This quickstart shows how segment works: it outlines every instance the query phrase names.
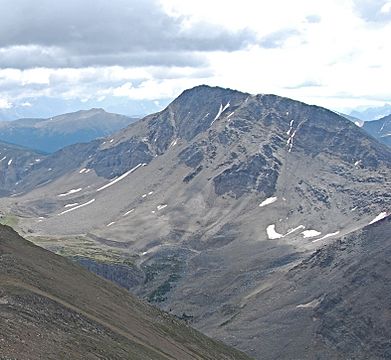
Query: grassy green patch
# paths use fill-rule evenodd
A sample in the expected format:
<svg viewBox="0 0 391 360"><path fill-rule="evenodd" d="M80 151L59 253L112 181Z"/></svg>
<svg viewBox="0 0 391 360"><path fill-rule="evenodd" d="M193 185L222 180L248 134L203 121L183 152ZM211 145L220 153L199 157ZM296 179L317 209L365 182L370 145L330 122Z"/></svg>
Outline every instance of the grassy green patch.
<svg viewBox="0 0 391 360"><path fill-rule="evenodd" d="M0 219L0 224L5 225L7 225L13 228L17 227L17 226L19 222L19 218L16 216L12 214L4 214Z"/></svg>

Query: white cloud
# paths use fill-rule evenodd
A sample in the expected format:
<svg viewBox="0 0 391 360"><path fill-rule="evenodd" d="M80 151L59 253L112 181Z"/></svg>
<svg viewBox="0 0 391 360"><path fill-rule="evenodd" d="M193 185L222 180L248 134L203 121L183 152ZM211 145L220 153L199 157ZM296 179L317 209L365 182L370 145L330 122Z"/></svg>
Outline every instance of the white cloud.
<svg viewBox="0 0 391 360"><path fill-rule="evenodd" d="M57 59L57 67L45 67L52 59L63 54L60 46L41 47L31 44L0 48L0 56L7 48L10 62L19 56L33 53L37 58L42 57L42 67L26 69L0 69L0 98L24 101L30 97L50 96L65 99L76 99L106 101L112 97L137 100L157 100L175 97L185 89L202 83L229 87L253 93L274 93L341 110L365 104L376 105L391 101L391 96L386 78L391 72L391 23L382 19L374 25L379 13L387 14L391 12L391 1L378 0L370 9L374 15L370 21L361 15L370 6L363 0L298 0L293 2L285 0L247 0L222 2L206 0L159 0L165 10L180 26L178 38L196 41L203 50L182 53L183 58L176 58L175 62L170 61L171 54L156 52L151 63L142 63L142 56L131 64L72 67ZM225 41L239 32L251 34L251 42L228 51L225 46L209 47L200 40L210 37L218 40L220 31L224 33ZM88 64L88 56L82 60ZM116 57L109 60L115 63ZM190 31L196 28L198 32Z"/></svg>
<svg viewBox="0 0 391 360"><path fill-rule="evenodd" d="M0 109L8 109L12 108L12 104L6 99L4 99L0 98Z"/></svg>

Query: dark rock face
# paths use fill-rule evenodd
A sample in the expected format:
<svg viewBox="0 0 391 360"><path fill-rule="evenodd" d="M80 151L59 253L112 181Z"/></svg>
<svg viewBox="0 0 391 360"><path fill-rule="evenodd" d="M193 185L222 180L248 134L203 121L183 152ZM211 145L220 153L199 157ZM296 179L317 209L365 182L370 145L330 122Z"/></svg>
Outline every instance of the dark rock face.
<svg viewBox="0 0 391 360"><path fill-rule="evenodd" d="M121 264L99 262L88 258L73 258L72 260L78 263L82 266L90 271L107 279L127 289L130 289L136 286L141 284L144 280L143 272L140 271L137 267L129 265Z"/></svg>
<svg viewBox="0 0 391 360"><path fill-rule="evenodd" d="M177 131L178 136L186 140L191 140L199 134L207 130L210 126L219 112L228 104L230 104L226 111L231 111L243 101L249 95L234 90L218 88L213 88L206 86L199 86L185 91L175 100L169 106L169 110L175 114L174 121Z"/></svg>
<svg viewBox="0 0 391 360"><path fill-rule="evenodd" d="M187 166L195 168L201 163L204 158L204 154L202 148L196 145L191 146L182 151L179 155L179 157Z"/></svg>
<svg viewBox="0 0 391 360"><path fill-rule="evenodd" d="M93 159L88 163L87 167L94 169L97 175L109 178L121 175L139 164L145 163L148 164L153 157L147 144L137 139L130 139L129 141L123 142L117 146L99 151Z"/></svg>
<svg viewBox="0 0 391 360"><path fill-rule="evenodd" d="M213 179L216 193L218 195L222 195L228 193L232 193L237 198L241 197L244 193L254 190L261 193L267 197L272 195L275 191L275 187L278 176L278 171L269 165L268 162L262 155L258 154L249 158L247 162L235 165L221 173Z"/></svg>

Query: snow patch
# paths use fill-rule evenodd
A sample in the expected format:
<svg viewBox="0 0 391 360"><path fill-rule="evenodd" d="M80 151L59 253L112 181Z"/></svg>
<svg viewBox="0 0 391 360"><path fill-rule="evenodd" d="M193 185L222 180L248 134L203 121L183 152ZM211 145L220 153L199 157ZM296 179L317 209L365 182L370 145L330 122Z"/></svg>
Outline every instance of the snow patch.
<svg viewBox="0 0 391 360"><path fill-rule="evenodd" d="M289 127L290 125L290 127L286 134L289 136L289 134L290 136L293 129L294 120L291 120L290 123Z"/></svg>
<svg viewBox="0 0 391 360"><path fill-rule="evenodd" d="M77 206L64 211L58 214L58 215L62 215L69 212L76 210L88 205L92 204L95 200L96 199L93 199L85 203L81 204Z"/></svg>
<svg viewBox="0 0 391 360"><path fill-rule="evenodd" d="M8 166L10 166L12 163L13 159L10 159L8 162Z"/></svg>
<svg viewBox="0 0 391 360"><path fill-rule="evenodd" d="M151 191L147 194L150 195L151 195L155 192Z"/></svg>
<svg viewBox="0 0 391 360"><path fill-rule="evenodd" d="M135 209L134 208L124 213L123 216L126 216L133 212Z"/></svg>
<svg viewBox="0 0 391 360"><path fill-rule="evenodd" d="M147 194L144 194L140 197L144 198L147 197Z"/></svg>
<svg viewBox="0 0 391 360"><path fill-rule="evenodd" d="M68 196L68 195L76 193L81 191L82 189L83 188L78 188L76 189L72 189L68 191L65 193L60 194L57 196L61 197Z"/></svg>
<svg viewBox="0 0 391 360"><path fill-rule="evenodd" d="M304 238L308 238L315 237L321 235L321 232L317 231L318 230L314 230L310 229L312 230L306 230L302 232Z"/></svg>
<svg viewBox="0 0 391 360"><path fill-rule="evenodd" d="M1 160L0 158L0 161L2 161L6 159L8 157L4 156Z"/></svg>
<svg viewBox="0 0 391 360"><path fill-rule="evenodd" d="M73 207L77 205L79 205L79 203L70 203L63 206L66 208Z"/></svg>
<svg viewBox="0 0 391 360"><path fill-rule="evenodd" d="M331 233L327 234L320 238L312 241L313 243L329 238L337 235L341 232L339 231L338 231Z"/></svg>
<svg viewBox="0 0 391 360"><path fill-rule="evenodd" d="M268 226L266 230L268 238L272 240L273 239L277 239L282 238L285 236L281 234L277 232L276 232L275 228L275 224L272 224Z"/></svg>
<svg viewBox="0 0 391 360"><path fill-rule="evenodd" d="M259 204L259 207L263 207L270 204L275 203L273 202L277 201L278 198L276 197L269 197Z"/></svg>
<svg viewBox="0 0 391 360"><path fill-rule="evenodd" d="M228 102L223 108L223 106L221 103L220 106L219 110L217 114L213 120L211 124L212 125L230 105L230 102Z"/></svg>
<svg viewBox="0 0 391 360"><path fill-rule="evenodd" d="M304 304L300 304L295 307L300 308L313 308L320 304L320 299L315 299L309 302Z"/></svg>
<svg viewBox="0 0 391 360"><path fill-rule="evenodd" d="M167 204L162 204L157 206L157 210L159 211L167 207Z"/></svg>
<svg viewBox="0 0 391 360"><path fill-rule="evenodd" d="M146 165L145 163L141 163L139 164L130 170L120 176L116 178L112 181L105 185L101 187L96 190L98 192L107 188L113 185L122 180L140 167L142 167Z"/></svg>
<svg viewBox="0 0 391 360"><path fill-rule="evenodd" d="M82 169L78 172L81 174L85 172L86 172L87 169L85 168Z"/></svg>
<svg viewBox="0 0 391 360"><path fill-rule="evenodd" d="M383 219L388 216L388 213L386 212L382 212L374 218L369 224L369 225L377 222Z"/></svg>
<svg viewBox="0 0 391 360"><path fill-rule="evenodd" d="M178 140L177 138L175 139L171 142L169 148L170 146L170 148L175 146L177 144Z"/></svg>
<svg viewBox="0 0 391 360"><path fill-rule="evenodd" d="M109 227L115 224L117 222L114 221L112 222L111 222L105 226Z"/></svg>

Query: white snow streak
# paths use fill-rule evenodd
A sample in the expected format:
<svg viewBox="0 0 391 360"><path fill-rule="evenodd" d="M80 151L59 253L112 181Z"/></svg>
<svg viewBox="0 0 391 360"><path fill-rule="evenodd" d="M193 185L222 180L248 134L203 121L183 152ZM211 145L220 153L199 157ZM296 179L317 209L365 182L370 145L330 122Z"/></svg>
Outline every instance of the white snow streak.
<svg viewBox="0 0 391 360"><path fill-rule="evenodd" d="M331 237L338 235L341 232L339 231L335 231L337 232L327 234L320 238L312 241L314 243L328 238Z"/></svg>
<svg viewBox="0 0 391 360"><path fill-rule="evenodd" d="M161 204L163 205L158 205L157 208L158 212L159 211L167 207L167 204Z"/></svg>
<svg viewBox="0 0 391 360"><path fill-rule="evenodd" d="M13 159L10 159L8 162L8 166L10 166L12 163Z"/></svg>
<svg viewBox="0 0 391 360"><path fill-rule="evenodd" d="M70 212L83 207L91 204L96 200L94 199L91 200L87 202L72 208L64 211L58 214L58 215L62 215L66 213Z"/></svg>
<svg viewBox="0 0 391 360"><path fill-rule="evenodd" d="M57 196L62 197L67 196L74 193L80 192L82 189L83 188L78 188L76 189L72 189L65 193L60 194Z"/></svg>
<svg viewBox="0 0 391 360"><path fill-rule="evenodd" d="M107 184L101 187L96 190L98 192L107 188L113 185L122 180L130 174L140 167L147 165L145 163L141 163L139 164L133 168L115 179Z"/></svg>
<svg viewBox="0 0 391 360"><path fill-rule="evenodd" d="M266 230L267 231L267 235L269 239L277 239L282 238L285 236L281 234L277 232L276 232L275 228L275 224L271 224L273 225L269 225Z"/></svg>
<svg viewBox="0 0 391 360"><path fill-rule="evenodd" d="M278 198L276 197L271 197L266 199L258 205L260 206L258 207L263 207L270 204L275 203L273 202L277 201Z"/></svg>
<svg viewBox="0 0 391 360"><path fill-rule="evenodd" d="M228 102L223 108L223 105L221 104L218 112L211 124L212 125L221 115L230 105L230 102Z"/></svg>
<svg viewBox="0 0 391 360"><path fill-rule="evenodd" d="M115 225L115 221L111 222L105 226L109 227L113 225L114 223Z"/></svg>
<svg viewBox="0 0 391 360"><path fill-rule="evenodd" d="M79 203L70 203L63 206L66 208L73 207L74 206L79 205Z"/></svg>
<svg viewBox="0 0 391 360"><path fill-rule="evenodd" d="M177 143L178 139L177 138L175 139L171 142L169 148L170 146L170 148L175 146Z"/></svg>
<svg viewBox="0 0 391 360"><path fill-rule="evenodd" d="M290 123L290 127L288 131L287 130L287 135L290 136L293 129L293 126L294 120L291 120Z"/></svg>
<svg viewBox="0 0 391 360"><path fill-rule="evenodd" d="M321 232L320 232L316 230L306 230L302 232L304 238L308 238L315 237L321 235Z"/></svg>
<svg viewBox="0 0 391 360"><path fill-rule="evenodd" d="M0 158L0 161L2 161L6 159L8 157L4 156L1 160Z"/></svg>
<svg viewBox="0 0 391 360"><path fill-rule="evenodd" d="M369 224L369 225L379 221L383 219L388 216L388 213L386 212L382 212L372 220Z"/></svg>
<svg viewBox="0 0 391 360"><path fill-rule="evenodd" d="M82 169L78 172L81 174L85 172L86 172L87 169L85 168Z"/></svg>
<svg viewBox="0 0 391 360"><path fill-rule="evenodd" d="M126 216L133 212L135 209L134 208L130 210L123 214L123 216Z"/></svg>

